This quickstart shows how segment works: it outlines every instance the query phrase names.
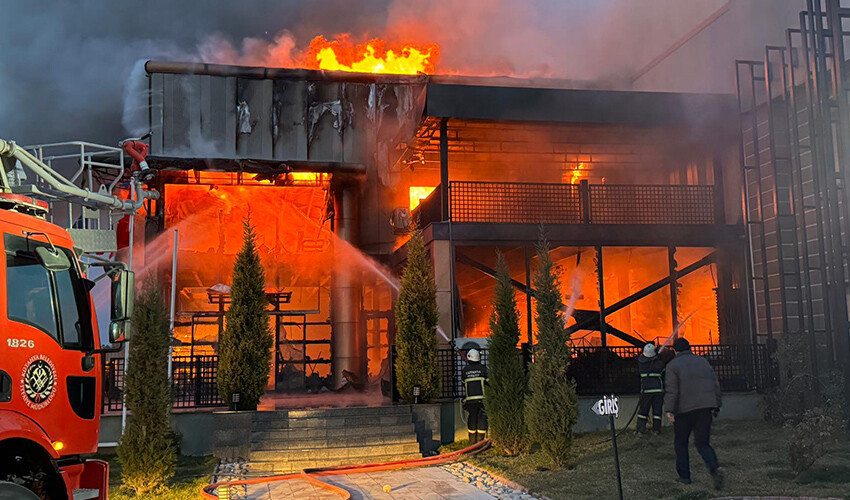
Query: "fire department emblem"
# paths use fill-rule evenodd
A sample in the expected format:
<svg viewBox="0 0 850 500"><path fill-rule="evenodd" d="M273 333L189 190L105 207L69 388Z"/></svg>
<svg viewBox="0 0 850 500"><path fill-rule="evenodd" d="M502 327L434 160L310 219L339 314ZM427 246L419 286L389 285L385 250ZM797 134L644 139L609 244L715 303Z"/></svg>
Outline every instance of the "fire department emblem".
<svg viewBox="0 0 850 500"><path fill-rule="evenodd" d="M22 379L21 388L22 398L27 405L33 409L38 410L42 409L49 405L55 395L56 375L55 367L52 361L46 356L40 354L32 357L25 363L22 372Z"/></svg>

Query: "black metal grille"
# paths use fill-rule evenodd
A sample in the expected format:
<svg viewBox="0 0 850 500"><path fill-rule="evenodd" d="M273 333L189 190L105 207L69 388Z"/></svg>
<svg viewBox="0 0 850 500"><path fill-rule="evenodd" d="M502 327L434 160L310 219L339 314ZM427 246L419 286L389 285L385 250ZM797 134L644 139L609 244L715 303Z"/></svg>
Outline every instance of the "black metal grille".
<svg viewBox="0 0 850 500"><path fill-rule="evenodd" d="M596 224L715 224L714 186L641 185L590 185L590 222Z"/></svg>
<svg viewBox="0 0 850 500"><path fill-rule="evenodd" d="M466 367L467 363L465 359L455 350L440 350L438 353L438 358L440 365L442 398L447 398L465 397L465 390L461 376L462 370ZM487 366L488 360L488 353L487 349L480 349L481 362Z"/></svg>
<svg viewBox="0 0 850 500"><path fill-rule="evenodd" d="M615 185L511 183L452 181L450 185L450 218L456 222L470 222L532 224L610 224L703 225L716 223L714 186L644 185ZM435 220L427 219L426 224Z"/></svg>
<svg viewBox="0 0 850 500"><path fill-rule="evenodd" d="M643 349L635 347L574 347L572 360L568 368L568 377L575 380L577 393L581 395L601 394L605 393L628 394L638 393L640 388L640 380L636 358L640 355Z"/></svg>
<svg viewBox="0 0 850 500"><path fill-rule="evenodd" d="M172 376L173 408L183 408L225 406L218 394L216 377L217 373L218 356L212 355L196 355L198 356L173 357L172 362ZM105 361L104 366L104 411L120 411L122 407L122 392L124 385L124 360L120 358L112 358Z"/></svg>
<svg viewBox="0 0 850 500"><path fill-rule="evenodd" d="M121 410L122 406L122 392L124 385L124 358L111 358L105 360L103 366L103 385L104 389L103 400L104 411L114 411Z"/></svg>
<svg viewBox="0 0 850 500"><path fill-rule="evenodd" d="M452 181L450 185L450 211L452 220L458 222L573 224L581 223L581 203L578 185L560 184L543 184L468 182Z"/></svg>
<svg viewBox="0 0 850 500"><path fill-rule="evenodd" d="M595 395L607 393L626 394L637 394L640 388L637 358L643 349L637 347L574 347L572 360L568 370L568 377L576 381L576 390L579 395ZM715 370L723 391L734 392L763 391L776 385L775 373L764 345L692 345L692 353L706 358ZM466 363L455 350L440 350L438 354L442 380L442 398L464 398L464 390L461 378L461 372ZM487 349L481 351L482 361L487 365Z"/></svg>

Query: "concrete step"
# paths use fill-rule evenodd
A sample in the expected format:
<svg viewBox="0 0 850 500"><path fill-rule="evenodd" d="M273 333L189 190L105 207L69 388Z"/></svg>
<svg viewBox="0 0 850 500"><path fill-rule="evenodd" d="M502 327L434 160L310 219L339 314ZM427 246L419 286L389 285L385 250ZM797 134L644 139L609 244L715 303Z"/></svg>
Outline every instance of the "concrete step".
<svg viewBox="0 0 850 500"><path fill-rule="evenodd" d="M251 451L249 461L291 461L314 460L325 460L356 459L370 457L379 457L388 455L419 453L419 445L417 441L413 440L408 442L392 444L356 447L357 446L322 447L285 450Z"/></svg>
<svg viewBox="0 0 850 500"><path fill-rule="evenodd" d="M258 431L270 429L322 428L355 427L386 426L405 425L412 422L412 413L393 413L386 415L377 414L369 416L330 416L314 417L280 418L276 419L268 418L259 419L252 422L252 431Z"/></svg>
<svg viewBox="0 0 850 500"><path fill-rule="evenodd" d="M276 420L284 418L312 418L331 417L374 416L397 415L412 415L412 408L408 405L388 405L386 406L364 407L327 408L317 409L296 409L269 411L260 411L255 413L253 417L254 421Z"/></svg>
<svg viewBox="0 0 850 500"><path fill-rule="evenodd" d="M279 429L271 428L252 431L251 437L252 443L266 440L280 442L316 439L329 439L349 437L393 436L402 435L412 436L415 432L415 425L408 421L407 423L390 426L374 426L362 427L358 426L346 427L310 427Z"/></svg>
<svg viewBox="0 0 850 500"><path fill-rule="evenodd" d="M415 434L410 433L389 435L349 436L337 437L288 440L260 439L251 442L251 451L291 451L346 447L371 447L411 443L418 443Z"/></svg>
<svg viewBox="0 0 850 500"><path fill-rule="evenodd" d="M253 461L250 462L250 470L252 474L281 474L299 472L303 469L307 468L328 467L334 466L386 462L422 458L422 455L418 453L409 453L405 454L400 454L366 457L357 457L334 459L318 459L286 461L281 460Z"/></svg>

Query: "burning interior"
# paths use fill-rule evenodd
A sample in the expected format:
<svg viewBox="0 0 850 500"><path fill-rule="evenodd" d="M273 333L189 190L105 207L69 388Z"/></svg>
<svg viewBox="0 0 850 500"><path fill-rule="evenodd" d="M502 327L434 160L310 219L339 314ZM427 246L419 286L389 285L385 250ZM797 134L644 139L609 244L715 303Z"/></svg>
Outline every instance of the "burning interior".
<svg viewBox="0 0 850 500"><path fill-rule="evenodd" d="M514 279L521 318L522 343L533 342L535 245L543 224L559 274L568 325L576 346L627 346L668 337L674 329L696 344L735 343L746 335L745 297L739 289L743 255L734 172L734 101L724 96L645 93L574 88L562 82L535 83L506 79L385 75L153 62L147 64L152 165L163 197L148 208L144 265L159 274L163 284L177 283L176 353L214 355L226 312L232 263L241 244L242 220L249 212L256 226L276 342L270 389L294 391L375 383L390 376L393 339L392 309L408 233L414 223L423 229L435 268L443 345L456 338L487 337L497 249L506 256ZM171 276L172 229L179 231L177 276Z"/></svg>

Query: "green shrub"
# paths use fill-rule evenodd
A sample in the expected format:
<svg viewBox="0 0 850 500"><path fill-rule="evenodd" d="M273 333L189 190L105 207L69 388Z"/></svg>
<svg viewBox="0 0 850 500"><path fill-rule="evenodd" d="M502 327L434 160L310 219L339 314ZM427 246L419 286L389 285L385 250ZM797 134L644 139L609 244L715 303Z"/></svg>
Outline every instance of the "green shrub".
<svg viewBox="0 0 850 500"><path fill-rule="evenodd" d="M268 303L265 291L265 277L256 246L256 234L249 214L243 222L243 246L236 259L231 290L231 304L225 316L226 324L220 339L217 379L219 393L225 402L231 402L233 393L240 393L240 401L235 409L256 410L268 381L274 339L271 332L266 307Z"/></svg>
<svg viewBox="0 0 850 500"><path fill-rule="evenodd" d="M523 412L528 382L522 360L517 349L520 334L518 313L515 295L508 267L502 254L498 251L496 286L493 302L494 310L490 320L490 334L488 346L488 368L489 384L486 391L485 405L488 418L490 435L495 445L500 448L508 455L514 455L528 451L529 445L526 425Z"/></svg>
<svg viewBox="0 0 850 500"><path fill-rule="evenodd" d="M810 469L816 461L827 453L837 440L836 436L841 425L839 419L833 414L826 411L822 408L817 407L805 411L798 423L785 425L788 433L788 451L791 468L798 474Z"/></svg>
<svg viewBox="0 0 850 500"><path fill-rule="evenodd" d="M141 293L137 299L132 323L134 333L130 342L130 353L125 385L125 402L128 412L126 427L117 449L118 459L122 465L122 485L140 494L158 491L165 487L175 472L177 452L173 439L174 432L170 426L172 395L167 372L168 355L170 342L168 314L162 300L162 295L154 277L150 275L145 281Z"/></svg>
<svg viewBox="0 0 850 500"><path fill-rule="evenodd" d="M777 425L783 425L787 423L795 423L802 415L805 410L819 405L818 391L816 389L816 380L811 376L810 359L807 339L802 334L785 334L779 340L776 351L772 356L775 363L779 368L780 386L767 393L764 399L764 415L765 419Z"/></svg>
<svg viewBox="0 0 850 500"><path fill-rule="evenodd" d="M578 417L576 386L566 375L571 358L571 351L567 337L558 280L553 271L553 266L546 237L542 237L537 250L539 262L533 281L536 291L536 322L538 334L538 342L534 350L534 359L529 376L529 394L526 399L525 416L532 440L538 443L557 466L565 466L568 462L573 439L573 429Z"/></svg>
<svg viewBox="0 0 850 500"><path fill-rule="evenodd" d="M437 351L436 330L438 322L438 311L436 301L436 288L429 259L424 247L424 242L420 230L414 230L407 244L408 254L408 264L401 277L401 287L395 310L395 316L397 329L396 338L397 359L396 368L397 387L400 395L404 400L413 401L413 386L420 386L420 400L425 401L438 397L440 393L440 378Z"/></svg>

